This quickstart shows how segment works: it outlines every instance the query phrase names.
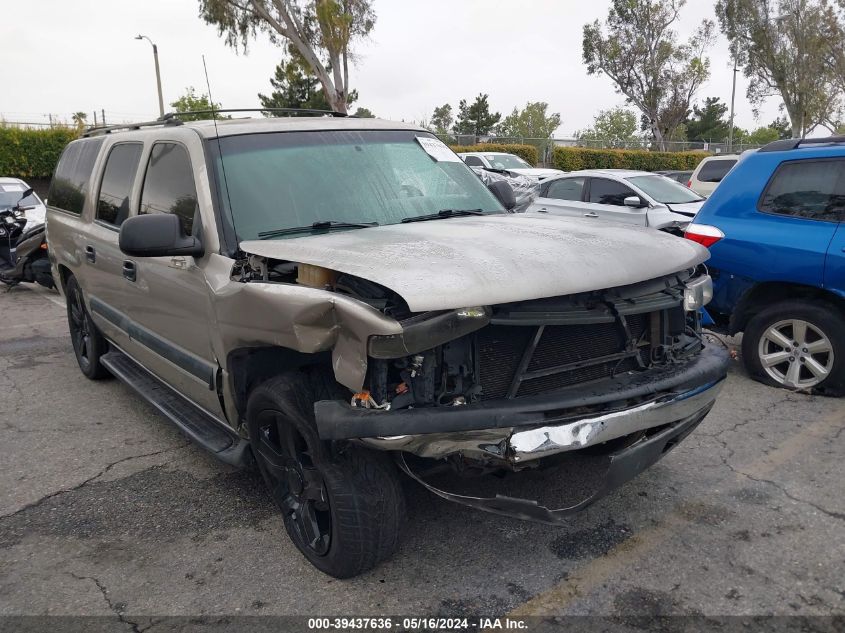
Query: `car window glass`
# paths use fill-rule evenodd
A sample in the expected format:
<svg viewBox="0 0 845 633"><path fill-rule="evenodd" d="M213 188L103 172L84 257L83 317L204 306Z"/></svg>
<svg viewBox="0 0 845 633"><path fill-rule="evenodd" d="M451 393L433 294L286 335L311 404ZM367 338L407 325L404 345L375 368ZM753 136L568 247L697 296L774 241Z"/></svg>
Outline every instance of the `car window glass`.
<svg viewBox="0 0 845 633"><path fill-rule="evenodd" d="M183 146L173 143L157 143L153 148L149 160L143 187L139 213L173 213L180 217L182 228L185 234L191 234L195 215L198 209L197 195L189 155Z"/></svg>
<svg viewBox="0 0 845 633"><path fill-rule="evenodd" d="M484 167L484 164L480 158L475 156L468 156L464 158L465 162L468 166Z"/></svg>
<svg viewBox="0 0 845 633"><path fill-rule="evenodd" d="M845 221L845 160L805 161L785 163L779 167L762 197L759 205L760 211L827 221Z"/></svg>
<svg viewBox="0 0 845 633"><path fill-rule="evenodd" d="M615 181L601 178L592 178L590 186L589 202L608 205L624 206L624 198L637 195L633 190L626 186Z"/></svg>
<svg viewBox="0 0 845 633"><path fill-rule="evenodd" d="M550 183L544 197L562 200L581 201L582 197L582 192L585 178L568 178L556 180Z"/></svg>
<svg viewBox="0 0 845 633"><path fill-rule="evenodd" d="M9 182L4 184L0 184L0 209L10 208L16 205L23 207L37 206L41 203L36 194L32 194L24 198L21 197L28 187L25 183Z"/></svg>
<svg viewBox="0 0 845 633"><path fill-rule="evenodd" d="M50 206L78 215L82 213L85 201L86 190L88 185L93 167L103 141L102 138L76 140L69 144L64 151L56 168L49 188L48 199Z"/></svg>
<svg viewBox="0 0 845 633"><path fill-rule="evenodd" d="M142 143L125 143L114 146L108 156L98 198L96 218L119 227L128 215L130 193L140 159L142 148Z"/></svg>
<svg viewBox="0 0 845 633"><path fill-rule="evenodd" d="M701 182L707 182L716 183L720 182L737 162L735 159L727 159L723 160L714 160L705 162L702 166L696 179Z"/></svg>

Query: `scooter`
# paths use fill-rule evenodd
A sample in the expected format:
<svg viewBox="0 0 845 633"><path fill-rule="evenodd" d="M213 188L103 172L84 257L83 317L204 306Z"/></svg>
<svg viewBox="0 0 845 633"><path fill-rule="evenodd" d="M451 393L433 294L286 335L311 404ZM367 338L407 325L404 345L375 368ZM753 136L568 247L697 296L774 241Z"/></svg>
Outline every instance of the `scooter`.
<svg viewBox="0 0 845 633"><path fill-rule="evenodd" d="M20 199L13 207L0 209L0 281L11 287L23 282L37 283L48 288L55 287L48 255L44 222L26 228L27 222L26 211L35 207L22 207L19 203L33 193L30 187L24 192Z"/></svg>

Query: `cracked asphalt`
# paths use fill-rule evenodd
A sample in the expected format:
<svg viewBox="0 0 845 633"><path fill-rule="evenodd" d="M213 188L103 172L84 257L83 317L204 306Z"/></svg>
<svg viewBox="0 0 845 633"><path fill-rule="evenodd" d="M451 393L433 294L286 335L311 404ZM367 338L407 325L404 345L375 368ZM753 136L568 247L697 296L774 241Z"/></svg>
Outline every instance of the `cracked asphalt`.
<svg viewBox="0 0 845 633"><path fill-rule="evenodd" d="M137 632L137 618L170 615L298 614L373 615L670 615L845 615L845 437L845 401L774 390L750 381L736 362L718 404L701 426L655 467L574 518L565 527L550 527L497 517L451 505L408 481L409 520L403 543L393 558L369 573L348 581L333 580L310 567L287 539L280 520L255 473L236 471L212 460L118 381L90 382L79 373L68 338L63 306L55 293L22 287L0 293L0 395L0 615L104 615ZM505 482L510 492L562 504L587 485L584 471L595 466L587 463Z"/></svg>

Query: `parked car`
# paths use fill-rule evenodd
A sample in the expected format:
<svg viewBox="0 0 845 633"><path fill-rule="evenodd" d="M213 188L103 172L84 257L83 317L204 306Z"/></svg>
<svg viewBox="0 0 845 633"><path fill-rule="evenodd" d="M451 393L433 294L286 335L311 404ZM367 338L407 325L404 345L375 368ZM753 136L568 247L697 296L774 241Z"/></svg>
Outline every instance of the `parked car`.
<svg viewBox="0 0 845 633"><path fill-rule="evenodd" d="M22 194L31 188L26 182L18 178L0 177L0 209L9 209L16 205L20 208L24 209L23 213L27 220L23 229L25 233L34 227L45 223L46 206L34 191L22 199Z"/></svg>
<svg viewBox="0 0 845 633"><path fill-rule="evenodd" d="M839 396L845 391L845 137L778 141L748 155L730 172L687 229L687 237L709 247L713 256L707 266L715 280L714 297L708 311L733 334L743 332L742 347L744 362L751 376L767 384L795 389L808 389Z"/></svg>
<svg viewBox="0 0 845 633"><path fill-rule="evenodd" d="M493 170L488 170L483 168L471 167L472 171L477 174L483 183L488 187L493 183L497 181L503 181L508 183L514 193L515 205L512 212L520 213L525 212L538 197L540 187L539 182L536 177L526 176Z"/></svg>
<svg viewBox="0 0 845 633"><path fill-rule="evenodd" d="M662 175L678 182L686 186L690 183L691 177L694 171L685 171L672 170L668 171L661 171L653 172Z"/></svg>
<svg viewBox="0 0 845 633"><path fill-rule="evenodd" d="M255 460L295 545L315 567L338 578L359 574L390 555L398 541L405 509L397 467L444 498L494 513L551 523L560 522L648 467L692 431L709 412L726 375L727 354L702 340L698 311L708 300L712 284L702 266L708 251L698 244L645 229L597 226L587 221L507 212L516 204L508 184L497 180L488 187L450 149L423 128L383 120L334 117L248 119L183 123L174 118L93 132L67 146L57 166L50 193L47 225L55 276L67 301L71 339L81 372L92 380L113 374L130 385L192 439L224 461L243 467ZM584 449L610 456L592 495L572 507L552 511L534 501L502 496L480 499L447 492L425 480L433 470L478 474L546 468Z"/></svg>
<svg viewBox="0 0 845 633"><path fill-rule="evenodd" d="M703 196L710 196L724 178L737 163L741 157L735 155L718 155L714 156L708 156L701 161L693 172L687 184L687 186Z"/></svg>
<svg viewBox="0 0 845 633"><path fill-rule="evenodd" d="M599 220L618 222L661 229L680 235L704 202L704 198L689 189L670 179L650 172L608 169L570 172L563 176L546 180L540 185L540 197L528 208L530 212L572 217L584 217Z"/></svg>
<svg viewBox="0 0 845 633"><path fill-rule="evenodd" d="M541 181L547 178L556 176L566 173L558 169L538 168L531 166L528 162L513 154L497 152L471 152L458 154L468 166L510 172L521 175L534 177Z"/></svg>

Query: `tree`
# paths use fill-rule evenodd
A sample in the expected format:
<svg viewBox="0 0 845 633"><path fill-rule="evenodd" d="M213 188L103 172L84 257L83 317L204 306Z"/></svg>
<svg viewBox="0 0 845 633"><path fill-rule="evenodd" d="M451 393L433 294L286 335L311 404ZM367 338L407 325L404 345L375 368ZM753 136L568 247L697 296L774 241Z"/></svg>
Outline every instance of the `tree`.
<svg viewBox="0 0 845 633"><path fill-rule="evenodd" d="M787 139L791 138L791 126L786 117L777 117L768 127L777 131L778 135L778 139Z"/></svg>
<svg viewBox="0 0 845 633"><path fill-rule="evenodd" d="M749 144L762 146L779 139L779 134L778 130L768 126L764 127L760 127L750 133L744 142Z"/></svg>
<svg viewBox="0 0 845 633"><path fill-rule="evenodd" d="M719 97L707 97L704 102L703 107L693 106L694 117L686 122L687 130L687 139L691 141L721 141L729 137L730 123L724 119L729 107L721 103Z"/></svg>
<svg viewBox="0 0 845 633"><path fill-rule="evenodd" d="M498 135L506 137L518 137L528 139L549 139L561 124L561 118L559 113L547 114L548 104L544 102L528 102L522 112L516 108L498 126Z"/></svg>
<svg viewBox="0 0 845 633"><path fill-rule="evenodd" d="M367 36L374 26L375 16L370 0L199 0L200 16L209 24L215 24L228 45L236 48L241 45L246 50L249 39L256 36L259 31L269 34L271 41L280 45L284 40L297 51L321 85L331 110L347 113L349 94L349 64L353 59L352 47L355 42Z"/></svg>
<svg viewBox="0 0 845 633"><path fill-rule="evenodd" d="M220 103L212 104L207 94L203 93L198 95L194 87L190 86L186 90L184 94L175 101L170 104L177 113L187 113L199 111L207 112L213 109L218 111L221 107ZM185 121L192 121L203 120L213 118L210 112L207 114L182 114L179 118ZM229 118L219 116L217 118Z"/></svg>
<svg viewBox="0 0 845 633"><path fill-rule="evenodd" d="M454 128L455 134L481 136L489 134L500 120L502 115L498 112L494 114L490 112L487 94L479 94L471 105L468 105L466 100L461 100L459 104L459 109L457 119Z"/></svg>
<svg viewBox="0 0 845 633"><path fill-rule="evenodd" d="M437 134L446 135L452 127L454 120L452 112L452 106L448 103L439 107L435 107L429 124Z"/></svg>
<svg viewBox="0 0 845 633"><path fill-rule="evenodd" d="M612 146L622 146L640 140L637 135L637 116L631 111L623 107L616 107L609 110L602 111L594 117L593 126L582 131L576 132L576 136L579 140L600 141L606 141Z"/></svg>
<svg viewBox="0 0 845 633"><path fill-rule="evenodd" d="M354 113L353 116L360 118L375 118L375 114L374 114L367 108L362 107L358 107Z"/></svg>
<svg viewBox="0 0 845 633"><path fill-rule="evenodd" d="M78 131L82 131L85 127L87 122L87 113L79 111L72 115L72 120L76 126Z"/></svg>
<svg viewBox="0 0 845 633"><path fill-rule="evenodd" d="M709 60L703 54L712 42L714 23L705 19L688 43L681 44L671 27L678 19L680 10L687 0L613 0L604 26L598 20L583 27L583 59L589 75L605 73L614 82L617 91L623 95L647 117L650 131L660 149L665 149L665 138L674 136L676 129L687 117L691 100L709 75Z"/></svg>
<svg viewBox="0 0 845 633"><path fill-rule="evenodd" d="M752 104L758 107L768 97L780 95L791 124L792 138L803 137L821 125L831 128L843 85L837 70L836 57L845 58L845 33L829 0L717 0L716 8L718 20L745 75L750 80L747 95Z"/></svg>
<svg viewBox="0 0 845 633"><path fill-rule="evenodd" d="M289 46L289 57L276 66L274 76L269 80L274 91L268 96L259 93L258 98L264 108L292 108L303 109L332 110L328 102L317 78L295 49ZM357 100L358 94L356 90L351 90L347 98L347 107ZM275 113L269 110L264 116L286 116L286 113Z"/></svg>

